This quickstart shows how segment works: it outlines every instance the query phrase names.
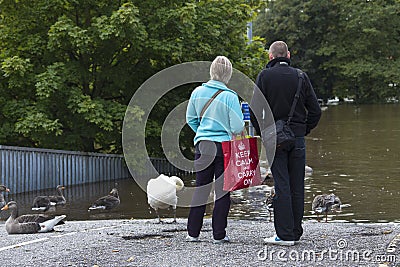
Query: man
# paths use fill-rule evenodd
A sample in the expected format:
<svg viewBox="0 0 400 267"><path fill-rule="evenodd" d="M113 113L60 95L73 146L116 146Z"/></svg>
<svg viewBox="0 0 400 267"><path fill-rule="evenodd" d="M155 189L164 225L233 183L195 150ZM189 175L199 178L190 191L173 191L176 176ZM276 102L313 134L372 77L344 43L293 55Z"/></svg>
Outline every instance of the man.
<svg viewBox="0 0 400 267"><path fill-rule="evenodd" d="M304 73L299 97L290 126L296 137L295 144L283 148L277 147L271 169L275 184L275 196L273 201L274 211L274 223L276 235L272 237L264 239L264 243L290 246L295 244L299 240L303 233L302 224L304 209L304 186L305 152L305 136L317 125L321 115L321 111L315 93L307 75ZM290 53L285 42L281 41L276 41L269 47L269 57L270 61L265 69L262 70L257 77L256 84L267 101L274 117L274 121L281 120L287 120L297 88L299 79L297 69L290 66ZM256 118L263 118L261 113L266 114L266 108L258 106L256 92L250 105L252 109L251 120L257 132L260 133L260 126L265 126L259 124Z"/></svg>

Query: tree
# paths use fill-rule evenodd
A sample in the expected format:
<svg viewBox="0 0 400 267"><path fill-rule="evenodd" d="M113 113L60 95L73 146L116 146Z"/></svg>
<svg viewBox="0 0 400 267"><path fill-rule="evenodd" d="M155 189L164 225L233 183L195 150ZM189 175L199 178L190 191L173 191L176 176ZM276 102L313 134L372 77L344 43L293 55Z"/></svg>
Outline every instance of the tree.
<svg viewBox="0 0 400 267"><path fill-rule="evenodd" d="M342 78L336 82L335 89L335 93L340 96L344 97L348 95L355 96L356 100L360 102L380 102L384 101L388 98L398 95L399 91L398 87L400 80L398 72L400 65L399 59L400 53L397 49L393 49L400 42L400 20L399 16L400 12L400 1L392 1L368 0L363 2L347 1L340 2L339 19L339 26L335 35L328 35L326 39L329 45L325 47L321 47L319 52L324 55L334 55L325 65L326 69L333 69L338 70Z"/></svg>
<svg viewBox="0 0 400 267"><path fill-rule="evenodd" d="M121 127L127 104L137 88L148 78L160 70L178 63L195 60L211 60L217 55L222 54L231 58L234 64L253 74L254 69L246 69L256 65L247 63L252 57L249 53L258 52L257 57L264 52L256 47L261 43L256 41L249 49L245 35L246 22L252 18L252 8L260 1L252 1L251 5L238 0L225 0L188 1L176 0L167 1L151 0L147 1L129 0L112 1L102 0L55 1L35 0L3 0L0 12L0 41L3 45L0 49L0 121L0 143L12 145L121 153ZM174 101L162 101L148 123L147 133L152 151L157 151L158 143L150 139L157 138L162 124L163 114L188 97L188 90L181 89L169 97ZM133 107L129 112L140 122L143 112ZM191 137L189 133L184 142L189 143Z"/></svg>
<svg viewBox="0 0 400 267"><path fill-rule="evenodd" d="M298 1L278 0L267 2L267 9L262 11L256 23L256 33L267 39L269 44L278 39L286 40L292 53L293 64L302 68L308 73L314 85L318 95L325 98L336 95L340 97L352 96L356 97L358 101L367 102L381 101L388 97L398 95L398 89L392 85L399 84L399 76L393 71L399 68L398 62L399 52L389 48L398 43L400 21L399 17L400 1L389 1L372 0L362 1L340 1L318 0Z"/></svg>

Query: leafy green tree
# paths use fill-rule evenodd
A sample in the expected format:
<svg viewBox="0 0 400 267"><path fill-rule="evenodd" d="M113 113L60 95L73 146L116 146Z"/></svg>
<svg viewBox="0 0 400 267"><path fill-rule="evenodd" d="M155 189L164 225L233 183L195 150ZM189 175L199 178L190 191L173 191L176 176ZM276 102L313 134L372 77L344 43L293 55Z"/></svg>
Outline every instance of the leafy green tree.
<svg viewBox="0 0 400 267"><path fill-rule="evenodd" d="M318 95L325 98L336 95L340 97L353 96L360 102L374 102L381 101L399 94L399 76L395 73L399 66L399 52L393 48L399 41L399 31L400 21L399 16L400 4L399 0L387 1L376 0L358 1L350 1L340 0L336 1L322 0L294 1L282 0L268 1L267 8L260 13L256 25L256 33L265 38L268 45L277 39L286 40L292 53L293 64L302 68L308 73L314 85Z"/></svg>
<svg viewBox="0 0 400 267"><path fill-rule="evenodd" d="M0 105L0 143L4 144L88 151L121 152L121 135L122 123L128 102L138 87L149 77L159 71L175 64L195 60L211 60L217 55L222 54L231 58L235 66L253 75L257 64L253 59L264 56L260 40L248 47L245 35L246 23L255 15L252 11L259 1L244 2L239 0L169 1L150 0L146 1L130 0L111 1L103 0L50 1L40 0L2 0L0 12ZM146 134L152 155L160 155L158 141L163 118L176 104L188 99L191 88L177 90L168 97L174 101L161 100L147 124ZM129 112L139 123L144 112L133 107ZM183 134L184 147L188 148L193 134Z"/></svg>
<svg viewBox="0 0 400 267"><path fill-rule="evenodd" d="M380 102L384 101L388 98L399 95L399 89L400 77L397 72L400 67L399 57L400 52L392 47L397 47L400 40L400 1L382 1L378 0L370 1L340 1L339 22L335 35L327 35L326 40L329 45L320 48L319 53L325 55L332 55L331 59L325 63L325 68L338 70L342 79L337 80L334 89L336 94L343 97L348 95L353 96L360 102Z"/></svg>

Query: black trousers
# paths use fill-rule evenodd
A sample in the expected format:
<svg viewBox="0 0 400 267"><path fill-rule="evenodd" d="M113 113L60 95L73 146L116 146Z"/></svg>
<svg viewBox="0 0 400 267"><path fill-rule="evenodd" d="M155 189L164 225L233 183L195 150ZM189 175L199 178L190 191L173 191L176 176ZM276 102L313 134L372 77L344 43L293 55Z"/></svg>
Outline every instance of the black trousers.
<svg viewBox="0 0 400 267"><path fill-rule="evenodd" d="M213 237L217 240L222 239L226 236L227 218L230 207L230 193L223 190L223 184L224 162L221 143L206 141L201 141L196 145L195 162L194 164L196 172L196 189L193 196L187 226L188 234L193 237L198 237L202 228L204 215L208 198L213 185L214 178L215 178L214 191L215 189L214 202L214 206L212 218Z"/></svg>
<svg viewBox="0 0 400 267"><path fill-rule="evenodd" d="M304 187L305 165L305 159L306 155L305 150L305 142L304 137L297 137L294 147L287 150L277 149L271 169L275 185L275 196L273 201L274 211L274 224L276 233L279 238L286 241L299 240L303 233L302 222L304 211Z"/></svg>

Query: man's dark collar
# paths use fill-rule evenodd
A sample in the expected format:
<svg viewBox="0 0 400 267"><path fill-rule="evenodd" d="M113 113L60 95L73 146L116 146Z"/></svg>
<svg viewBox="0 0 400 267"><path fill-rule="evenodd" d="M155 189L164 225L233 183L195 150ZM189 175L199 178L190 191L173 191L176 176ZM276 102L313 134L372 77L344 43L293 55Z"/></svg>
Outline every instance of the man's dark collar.
<svg viewBox="0 0 400 267"><path fill-rule="evenodd" d="M285 57L277 57L279 58L275 58L270 61L269 62L266 67L267 68L273 67L275 65L279 62L280 62L284 64L290 65L290 59L289 59Z"/></svg>

